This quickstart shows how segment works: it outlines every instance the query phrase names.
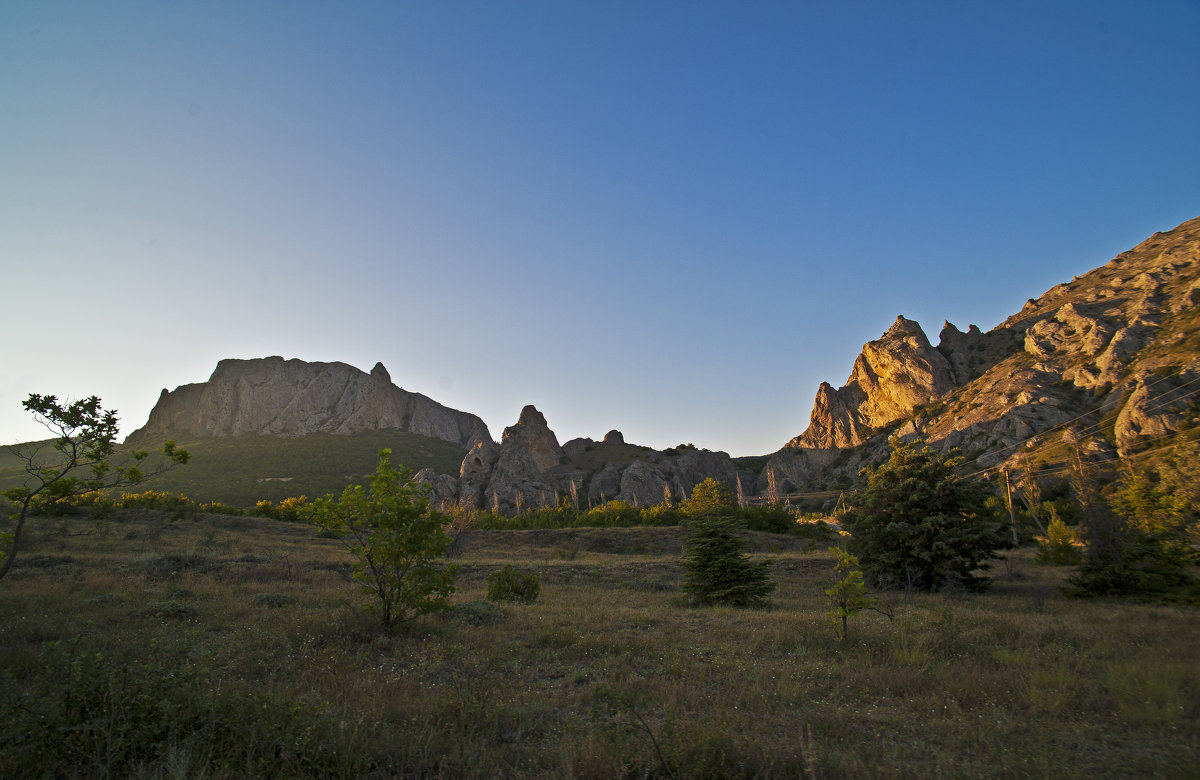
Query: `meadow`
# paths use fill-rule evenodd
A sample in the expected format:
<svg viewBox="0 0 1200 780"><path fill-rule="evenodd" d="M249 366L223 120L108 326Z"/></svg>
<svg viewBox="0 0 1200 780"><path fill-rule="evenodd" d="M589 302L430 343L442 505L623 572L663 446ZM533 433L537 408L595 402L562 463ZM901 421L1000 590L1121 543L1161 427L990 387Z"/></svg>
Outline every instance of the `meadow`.
<svg viewBox="0 0 1200 780"><path fill-rule="evenodd" d="M419 618L385 635L349 576L351 558L335 539L321 538L312 527L262 518L124 510L106 517L37 518L14 569L0 585L0 777L167 777L1195 777L1200 763L1200 621L1194 607L1066 598L1058 589L1071 570L1033 565L1029 550L1010 552L994 568L987 593L886 594L894 620L869 612L851 618L847 640L836 642L824 591L834 580L826 545L793 536L747 533L753 557L770 561L777 586L768 609L688 608L680 598L682 529L671 527L464 531L452 549L462 570L452 612ZM541 595L532 605L486 602L486 576L507 563L528 569L540 577Z"/></svg>

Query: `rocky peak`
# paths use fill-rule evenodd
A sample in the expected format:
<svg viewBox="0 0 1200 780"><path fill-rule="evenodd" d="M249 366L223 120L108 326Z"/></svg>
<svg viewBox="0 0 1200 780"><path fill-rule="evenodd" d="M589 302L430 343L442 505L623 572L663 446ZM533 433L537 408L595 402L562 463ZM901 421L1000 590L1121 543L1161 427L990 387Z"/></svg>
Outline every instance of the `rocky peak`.
<svg viewBox="0 0 1200 780"><path fill-rule="evenodd" d="M911 414L916 407L938 397L956 385L954 372L948 359L931 345L918 323L900 316L881 338L864 344L845 386L836 390L826 383L822 383L815 400L809 428L788 445L819 448L855 446L863 442L872 430L886 426Z"/></svg>
<svg viewBox="0 0 1200 780"><path fill-rule="evenodd" d="M500 461L497 465L497 469L503 472L507 469L529 473L531 466L534 474L540 474L558 465L563 456L563 452L554 433L549 427L543 414L532 405L527 405L522 409L518 422L504 430L500 448Z"/></svg>
<svg viewBox="0 0 1200 780"><path fill-rule="evenodd" d="M947 321L934 351L913 323L900 317L879 340L865 344L846 385L837 390L824 383L817 392L809 428L772 457L763 475L774 484L809 490L853 477L860 466L884 457L884 438L867 438L873 430L899 423L895 436L920 436L941 448L958 447L983 468L1018 459L1044 444L1055 444L1072 423L1101 431L1101 420L1113 420L1105 445L1122 458L1191 424L1194 382L1200 380L1200 222L1199 217L1150 238L1099 267L1030 299L1020 311L986 334L973 325L964 333Z"/></svg>
<svg viewBox="0 0 1200 780"><path fill-rule="evenodd" d="M369 375L344 363L308 362L274 356L252 360L229 359L220 361L207 382L182 386L161 396L145 426L129 436L133 440L148 436L238 436L248 434L299 436L315 433L349 434L361 431L397 429L470 447L476 441L492 441L480 417L445 407L422 395L405 391L391 383L387 370L378 363Z"/></svg>

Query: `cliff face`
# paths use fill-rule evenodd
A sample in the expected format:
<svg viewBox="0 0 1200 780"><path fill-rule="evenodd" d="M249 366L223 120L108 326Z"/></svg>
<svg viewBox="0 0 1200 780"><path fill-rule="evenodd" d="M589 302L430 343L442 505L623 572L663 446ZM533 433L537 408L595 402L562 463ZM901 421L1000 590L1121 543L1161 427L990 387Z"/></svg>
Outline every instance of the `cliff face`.
<svg viewBox="0 0 1200 780"><path fill-rule="evenodd" d="M930 346L917 324L900 317L881 339L865 344L846 385L836 390L824 383L818 391L808 429L770 458L763 477L785 490L820 489L849 482L862 464L882 459L889 436L921 437L942 448L958 447L982 468L1020 459L1024 454L1065 437L1116 458L1196 423L1192 413L1200 383L1200 217L1152 237L1091 272L1053 288L985 335L972 325L966 333L946 322L937 349Z"/></svg>
<svg viewBox="0 0 1200 780"><path fill-rule="evenodd" d="M225 437L252 434L300 436L318 432L340 434L375 430L396 429L451 442L468 448L479 442L491 442L490 434L480 417L445 407L422 395L406 391L392 384L387 369L377 363L370 375L344 363L322 363L272 357L260 359L220 361L208 382L181 386L171 393L164 389L145 426L129 436L131 441L180 435Z"/></svg>
<svg viewBox="0 0 1200 780"><path fill-rule="evenodd" d="M640 506L685 499L698 483L711 476L736 489L740 484L747 494L754 492L757 477L750 471L740 470L728 454L686 447L661 451L626 443L619 431L610 431L601 442L578 438L561 445L543 416L533 405L524 407L515 425L506 428L500 445L483 441L470 450L462 463L457 483L425 475L439 501L509 513L521 510L557 506L565 500L581 510L616 499Z"/></svg>

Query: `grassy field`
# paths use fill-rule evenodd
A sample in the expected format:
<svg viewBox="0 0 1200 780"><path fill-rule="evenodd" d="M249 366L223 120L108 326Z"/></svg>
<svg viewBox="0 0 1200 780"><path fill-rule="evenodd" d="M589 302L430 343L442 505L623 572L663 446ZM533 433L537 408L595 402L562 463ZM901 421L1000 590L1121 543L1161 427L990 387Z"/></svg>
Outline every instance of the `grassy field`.
<svg viewBox="0 0 1200 780"><path fill-rule="evenodd" d="M192 456L188 464L140 484L130 492L152 490L184 495L200 503L217 501L234 506L253 507L260 498L276 502L296 495L315 497L329 493L340 493L347 485L359 483L374 469L379 449L391 448L394 463L402 463L415 472L428 466L443 474L457 475L466 451L452 443L401 431L360 432L352 435L314 434L293 438L253 435L178 441ZM0 447L0 489L20 485L25 478L22 461L7 447Z"/></svg>
<svg viewBox="0 0 1200 780"><path fill-rule="evenodd" d="M849 640L836 643L822 593L832 580L831 555L798 537L749 534L753 554L770 559L778 586L768 610L691 609L679 601L681 530L676 528L467 531L454 546L462 571L453 612L405 624L394 636L380 634L349 576L349 558L336 540L318 538L308 527L255 518L128 513L107 519L55 518L36 520L18 565L0 586L0 776L190 777L296 776L459 777L1196 777L1200 763L1200 621L1194 608L1066 599L1057 588L1068 571L1033 566L1023 550L997 566L991 592L892 597L895 620L865 613L851 620ZM484 600L487 574L508 563L532 569L541 579L541 596L533 605L492 605Z"/></svg>

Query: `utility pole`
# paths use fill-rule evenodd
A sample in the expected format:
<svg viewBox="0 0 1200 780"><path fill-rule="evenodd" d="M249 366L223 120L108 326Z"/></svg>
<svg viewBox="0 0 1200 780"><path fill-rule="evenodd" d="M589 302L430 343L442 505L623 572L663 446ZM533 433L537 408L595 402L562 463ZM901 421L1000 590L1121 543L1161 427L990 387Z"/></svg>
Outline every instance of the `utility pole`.
<svg viewBox="0 0 1200 780"><path fill-rule="evenodd" d="M1016 522L1015 507L1012 497L1012 493L1010 479L1008 470L1004 467L1003 472L1005 479L1006 501L1009 511L1014 548L1019 544Z"/></svg>

